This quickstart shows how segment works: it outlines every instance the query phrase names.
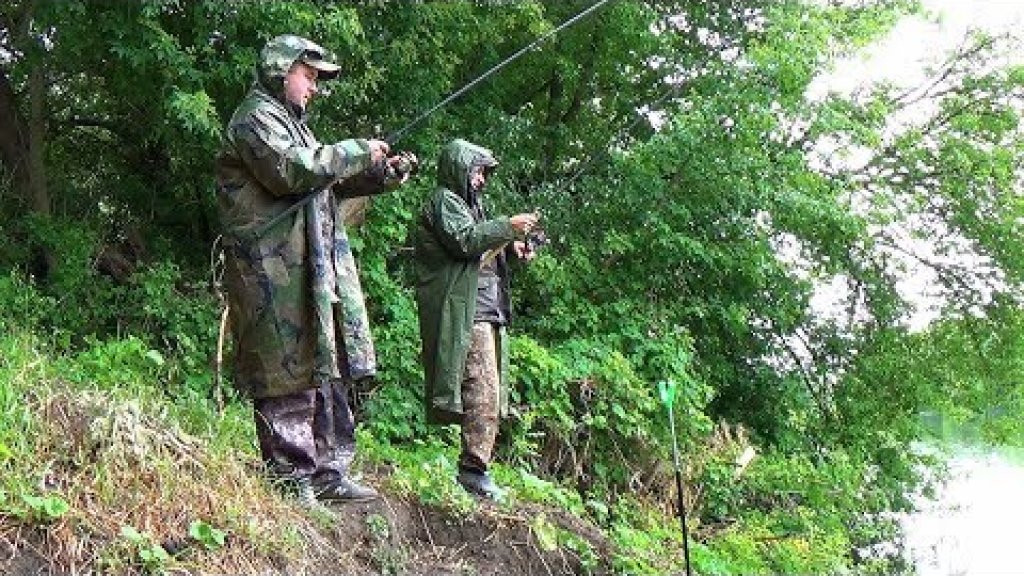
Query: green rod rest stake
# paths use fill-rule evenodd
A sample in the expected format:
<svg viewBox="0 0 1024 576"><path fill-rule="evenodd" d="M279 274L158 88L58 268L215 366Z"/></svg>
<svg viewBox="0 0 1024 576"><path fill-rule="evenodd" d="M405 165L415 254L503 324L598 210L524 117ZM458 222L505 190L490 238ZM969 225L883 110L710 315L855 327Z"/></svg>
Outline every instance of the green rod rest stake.
<svg viewBox="0 0 1024 576"><path fill-rule="evenodd" d="M674 404L678 389L677 383L673 380L666 382L661 380L658 384L658 391L662 402L666 407L669 418L672 441L679 514L683 539L685 567L687 576L692 576L688 540L688 535L681 468L677 437L674 420Z"/></svg>

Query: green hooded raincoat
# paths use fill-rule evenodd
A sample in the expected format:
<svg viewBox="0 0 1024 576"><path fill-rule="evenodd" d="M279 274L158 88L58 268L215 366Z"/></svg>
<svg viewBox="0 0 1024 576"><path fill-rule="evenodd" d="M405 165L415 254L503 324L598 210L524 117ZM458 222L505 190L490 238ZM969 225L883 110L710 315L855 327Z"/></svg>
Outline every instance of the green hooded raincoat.
<svg viewBox="0 0 1024 576"><path fill-rule="evenodd" d="M513 240L516 235L507 216L482 221L474 215L468 182L471 165L496 165L490 150L462 140L455 140L442 151L438 164L438 188L422 210L414 230L414 243L417 272L416 294L422 347L421 358L425 373L425 398L428 422L437 424L460 423L462 418L461 384L474 316L481 255ZM500 414L507 415L507 393L506 362L502 361ZM508 348L498 342L499 351Z"/></svg>

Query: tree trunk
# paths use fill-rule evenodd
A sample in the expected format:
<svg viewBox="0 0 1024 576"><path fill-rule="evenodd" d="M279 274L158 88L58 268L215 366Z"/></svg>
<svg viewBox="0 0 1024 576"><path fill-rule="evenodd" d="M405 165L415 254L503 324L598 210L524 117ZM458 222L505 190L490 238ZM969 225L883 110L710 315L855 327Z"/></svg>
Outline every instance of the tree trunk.
<svg viewBox="0 0 1024 576"><path fill-rule="evenodd" d="M26 199L31 197L30 191L31 187L28 154L30 144L27 124L19 112L17 104L17 98L8 76L4 70L0 69L0 162L5 168L11 181L16 198Z"/></svg>
<svg viewBox="0 0 1024 576"><path fill-rule="evenodd" d="M46 116L46 78L42 62L38 61L33 64L30 72L29 83L30 112L28 152L29 160L28 181L32 207L35 212L46 217L52 216L52 208L48 188L45 162L46 132L47 121Z"/></svg>
<svg viewBox="0 0 1024 576"><path fill-rule="evenodd" d="M0 67L0 161L9 175L14 194L28 210L47 218L52 215L51 200L48 191L45 161L47 81L45 71L45 53L31 36L30 27L36 4L35 0L30 0L22 5L18 17L7 22L13 45L22 45L30 66L28 80L28 120L24 115L8 70ZM47 275L52 274L55 263L52 251L43 247ZM12 215L2 215L8 220Z"/></svg>
<svg viewBox="0 0 1024 576"><path fill-rule="evenodd" d="M18 199L23 209L47 218L52 215L52 205L48 190L45 160L46 123L46 80L42 64L37 61L30 70L28 91L29 99L29 118L27 122L19 109L18 96L15 92L8 76L0 69L0 161L9 175L14 197ZM41 253L47 276L53 273L56 263L51 250L44 247ZM15 215L3 215L8 220Z"/></svg>

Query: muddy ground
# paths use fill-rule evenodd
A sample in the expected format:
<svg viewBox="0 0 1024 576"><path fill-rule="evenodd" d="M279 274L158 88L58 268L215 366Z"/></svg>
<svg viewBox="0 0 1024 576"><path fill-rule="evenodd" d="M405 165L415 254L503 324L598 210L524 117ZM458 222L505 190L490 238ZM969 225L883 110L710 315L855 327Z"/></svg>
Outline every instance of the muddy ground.
<svg viewBox="0 0 1024 576"><path fill-rule="evenodd" d="M323 522L316 542L309 546L315 557L289 562L280 558L266 575L296 576L309 575L353 576L376 575L399 576L543 576L587 574L601 575L610 573L606 561L609 557L608 543L599 530L564 512L530 504L511 510L482 501L472 516L461 518L439 509L387 495L372 503L332 505L328 509L335 520ZM0 536L0 574L15 576L65 576L103 573L90 567L69 568L50 565L47 552L48 541L45 532ZM553 525L573 531L587 541L601 560L597 566L584 567L579 556L568 550L547 550L530 526L541 513ZM164 574L219 574L185 562L168 569Z"/></svg>

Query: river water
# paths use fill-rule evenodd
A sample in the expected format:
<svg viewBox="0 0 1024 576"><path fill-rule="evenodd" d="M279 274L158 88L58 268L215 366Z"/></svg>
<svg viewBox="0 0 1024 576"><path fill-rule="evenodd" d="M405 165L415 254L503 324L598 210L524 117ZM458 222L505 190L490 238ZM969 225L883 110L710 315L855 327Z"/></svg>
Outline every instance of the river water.
<svg viewBox="0 0 1024 576"><path fill-rule="evenodd" d="M933 500L919 499L921 510L902 519L906 539L906 549L920 576L995 576L1024 574L1024 452L1017 451L971 448L957 448L950 453L949 463L950 477Z"/></svg>

